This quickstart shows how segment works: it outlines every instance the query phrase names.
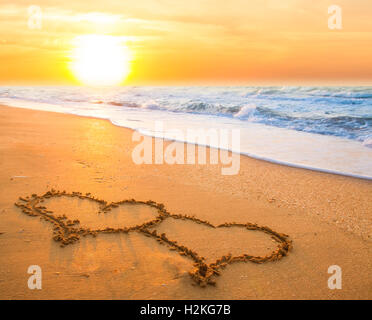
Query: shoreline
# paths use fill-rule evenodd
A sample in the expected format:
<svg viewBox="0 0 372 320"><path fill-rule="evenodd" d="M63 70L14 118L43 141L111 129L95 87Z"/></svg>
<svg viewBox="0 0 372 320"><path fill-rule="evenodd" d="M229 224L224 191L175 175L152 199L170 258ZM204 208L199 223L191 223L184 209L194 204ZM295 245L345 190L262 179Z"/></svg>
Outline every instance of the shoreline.
<svg viewBox="0 0 372 320"><path fill-rule="evenodd" d="M5 299L281 299L371 299L372 273L371 257L372 225L372 184L367 180L290 167L255 159L240 155L240 173L235 176L221 176L220 165L135 165L131 159L133 130L116 126L104 120L64 114L1 106L0 111L1 179L4 192L0 196L0 298ZM111 202L132 198L143 201L152 200L163 204L172 213L193 216L216 225L231 222L257 224L288 235L293 242L293 250L281 260L260 265L249 263L236 263L224 269L215 287L200 288L191 285L188 271L193 268L190 261L149 238L136 233L128 235L100 235L96 238L86 237L62 249L52 238L52 229L49 224L24 214L13 205L19 196L44 193L50 189L89 192L97 197ZM231 251L262 254L272 245L271 241L258 234L209 230L194 222L167 220L158 230L159 234L165 232L169 237L211 259ZM43 290L27 290L27 266L36 264L43 268ZM327 287L328 269L332 265L341 265L344 276L342 290L331 290ZM55 202L55 212L73 212L82 222L93 209L79 204L80 211L75 212L77 204ZM127 218L117 215L111 222L126 223ZM141 224L134 215L132 223ZM147 217L151 212L138 212ZM94 223L101 224L100 219L94 219Z"/></svg>
<svg viewBox="0 0 372 320"><path fill-rule="evenodd" d="M324 169L317 167L306 165L302 165L289 162L285 161L277 160L263 156L259 156L248 152L240 152L238 153L229 149L225 149L221 148L221 150L226 150L232 153L238 154L252 159L263 161L274 164L312 171L341 176L372 181L372 176L363 175L350 173L329 169ZM138 130L129 127L117 125L110 119L106 118L102 118L91 116L79 115L55 111L43 110L39 110L17 106L13 106L5 105L0 104L0 107L4 106L8 108L15 108L45 112L49 112L74 116L92 119L108 121L112 125L121 128L132 130L138 132ZM184 140L169 139L165 137L163 140L170 142L177 142L187 144L191 144L208 148L215 148L211 146L183 141ZM149 135L141 133L142 135L147 136L153 138L160 138L154 135Z"/></svg>

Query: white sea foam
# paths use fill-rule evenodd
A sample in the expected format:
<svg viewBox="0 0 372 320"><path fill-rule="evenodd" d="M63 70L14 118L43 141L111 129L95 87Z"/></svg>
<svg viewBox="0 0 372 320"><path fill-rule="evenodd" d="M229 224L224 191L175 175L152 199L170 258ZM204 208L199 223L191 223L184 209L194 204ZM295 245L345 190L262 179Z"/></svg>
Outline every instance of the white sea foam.
<svg viewBox="0 0 372 320"><path fill-rule="evenodd" d="M235 114L234 115L235 118L240 118L242 119L247 118L253 115L254 111L256 110L256 106L254 105L245 105L241 107L239 111Z"/></svg>

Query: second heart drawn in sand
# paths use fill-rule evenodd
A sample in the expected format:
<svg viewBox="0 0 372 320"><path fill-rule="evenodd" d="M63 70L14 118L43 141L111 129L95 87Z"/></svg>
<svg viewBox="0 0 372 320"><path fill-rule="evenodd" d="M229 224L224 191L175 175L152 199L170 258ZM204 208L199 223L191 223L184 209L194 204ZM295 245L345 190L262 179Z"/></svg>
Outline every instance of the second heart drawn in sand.
<svg viewBox="0 0 372 320"><path fill-rule="evenodd" d="M21 209L24 213L30 216L38 216L54 225L53 234L53 239L61 244L61 247L71 244L79 240L81 236L96 236L101 233L123 233L138 232L155 239L160 243L168 246L171 250L175 250L180 254L193 260L195 268L188 273L194 281L201 286L211 285L215 285L215 277L219 275L221 269L232 263L239 262L251 262L260 264L266 262L279 260L288 254L292 247L292 242L287 235L280 233L274 231L268 227L250 223L224 223L216 226L207 221L199 219L193 216L174 214L168 212L163 204L152 201L140 201L133 199L108 203L107 201L96 198L89 193L83 194L79 192L75 192L69 193L65 191L57 191L53 189L40 196L34 194L30 197L21 198L14 204ZM251 230L260 231L271 236L271 237L277 244L276 249L264 256L256 256L245 253L234 256L230 254L222 256L215 261L208 264L205 258L201 256L195 251L171 239L164 233L158 234L157 230L150 230L169 218L185 220L206 226L213 229L237 227L247 230ZM44 200L61 197L82 199L93 202L99 205L99 212L104 213L108 213L113 209L125 204L130 205L145 205L156 210L158 215L155 218L144 223L126 227L116 228L109 227L103 228L93 229L81 226L79 219L71 220L64 214L57 216L52 211L47 209L43 204Z"/></svg>

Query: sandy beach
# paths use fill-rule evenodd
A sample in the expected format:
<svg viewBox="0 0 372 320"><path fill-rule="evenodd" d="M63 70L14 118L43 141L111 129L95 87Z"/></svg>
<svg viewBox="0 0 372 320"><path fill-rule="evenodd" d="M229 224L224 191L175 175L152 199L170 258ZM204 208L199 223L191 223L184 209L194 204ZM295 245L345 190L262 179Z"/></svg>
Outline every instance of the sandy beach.
<svg viewBox="0 0 372 320"><path fill-rule="evenodd" d="M131 156L135 144L132 140L132 130L114 126L109 121L55 113L0 106L0 254L0 299L372 299L372 182L365 180L278 165L241 156L239 175L222 176L220 165L179 165L157 164L135 165ZM140 232L99 234L95 237L88 235L62 247L60 242L53 239L53 223L27 215L14 205L21 197L44 194L52 189L62 191L87 193L108 203L131 199L144 202L151 200L162 205L173 215L193 216L214 226L226 223L244 224L249 223L267 227L278 233L288 235L293 247L287 255L278 260L259 264L248 261L229 264L216 277L216 284L203 287L196 284L189 275L195 261L159 241ZM264 256L276 249L277 244L270 234L244 228L214 228L192 220L169 218L150 228L201 255L209 263L229 254L240 255ZM119 228L140 225L157 217L157 208L145 205L118 207L109 212L101 212L97 203L77 197L46 198L44 206L57 215L64 215L70 220L78 219L85 228ZM26 283L30 276L26 271L31 264L42 268L42 290L30 290ZM333 265L342 267L342 290L328 289L328 268Z"/></svg>

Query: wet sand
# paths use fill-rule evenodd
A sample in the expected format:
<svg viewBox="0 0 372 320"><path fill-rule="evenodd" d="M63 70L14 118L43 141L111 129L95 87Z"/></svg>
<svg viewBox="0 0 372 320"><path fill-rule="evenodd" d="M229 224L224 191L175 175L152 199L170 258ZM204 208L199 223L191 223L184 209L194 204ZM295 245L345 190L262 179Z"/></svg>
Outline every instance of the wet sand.
<svg viewBox="0 0 372 320"><path fill-rule="evenodd" d="M114 126L107 121L81 117L0 106L0 178L2 189L0 195L0 299L372 299L372 182L353 178L288 167L257 160L242 156L239 175L223 177L220 165L134 165L131 154L136 142L132 142L132 130ZM342 267L342 290L330 290L327 285L328 269L332 264ZM27 286L29 265L39 265L42 270L42 290L30 290ZM158 218L159 211L172 216L152 225L143 225ZM276 258L254 263L253 257L268 257L276 252ZM213 284L207 281L216 261L219 275L211 276ZM290 241L293 247L279 252L278 247ZM70 197L60 195L64 190L70 195L74 192L82 192ZM53 195L42 199L36 198L48 192ZM43 213L59 219L43 219ZM203 258L200 265L191 255ZM127 199L136 199L132 204L121 202ZM26 205L26 208L14 206L15 202ZM226 227L214 228L227 223L235 223ZM126 230L141 224L142 228ZM44 200L36 205L33 199ZM104 202L91 201L93 197ZM105 205L115 204L106 210ZM239 256L239 261L229 262ZM205 280L200 286L200 277Z"/></svg>

